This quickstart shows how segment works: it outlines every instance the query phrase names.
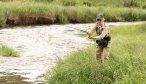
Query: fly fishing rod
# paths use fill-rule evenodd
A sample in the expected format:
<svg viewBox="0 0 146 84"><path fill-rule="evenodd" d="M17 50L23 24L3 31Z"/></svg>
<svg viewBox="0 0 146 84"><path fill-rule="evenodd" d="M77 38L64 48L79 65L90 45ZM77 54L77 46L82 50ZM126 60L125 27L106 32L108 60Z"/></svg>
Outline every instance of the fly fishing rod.
<svg viewBox="0 0 146 84"><path fill-rule="evenodd" d="M87 34L88 36L89 34L89 32L85 30L80 29L73 27L69 26L65 26L76 30L78 30Z"/></svg>

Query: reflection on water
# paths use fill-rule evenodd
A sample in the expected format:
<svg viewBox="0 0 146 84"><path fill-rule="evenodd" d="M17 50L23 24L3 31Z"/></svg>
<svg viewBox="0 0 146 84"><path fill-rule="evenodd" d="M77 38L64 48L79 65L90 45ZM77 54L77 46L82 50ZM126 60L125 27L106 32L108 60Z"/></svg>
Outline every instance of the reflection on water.
<svg viewBox="0 0 146 84"><path fill-rule="evenodd" d="M23 77L22 77L19 75L13 74L15 73L10 73L0 72L0 84L33 84L29 82L24 81L28 79Z"/></svg>

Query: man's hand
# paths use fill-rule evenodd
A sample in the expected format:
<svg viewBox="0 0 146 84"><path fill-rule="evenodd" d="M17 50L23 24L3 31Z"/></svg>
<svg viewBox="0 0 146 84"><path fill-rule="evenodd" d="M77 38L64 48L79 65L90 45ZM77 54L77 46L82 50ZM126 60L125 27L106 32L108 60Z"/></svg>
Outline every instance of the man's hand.
<svg viewBox="0 0 146 84"><path fill-rule="evenodd" d="M88 38L90 39L94 39L98 40L98 35L97 37L93 37L89 36Z"/></svg>
<svg viewBox="0 0 146 84"><path fill-rule="evenodd" d="M89 35L88 38L91 39L92 39L91 35Z"/></svg>
<svg viewBox="0 0 146 84"><path fill-rule="evenodd" d="M91 35L92 34L88 33L88 38L91 39L92 39Z"/></svg>
<svg viewBox="0 0 146 84"><path fill-rule="evenodd" d="M90 39L92 38L90 33L88 32L86 32L88 36L89 40Z"/></svg>

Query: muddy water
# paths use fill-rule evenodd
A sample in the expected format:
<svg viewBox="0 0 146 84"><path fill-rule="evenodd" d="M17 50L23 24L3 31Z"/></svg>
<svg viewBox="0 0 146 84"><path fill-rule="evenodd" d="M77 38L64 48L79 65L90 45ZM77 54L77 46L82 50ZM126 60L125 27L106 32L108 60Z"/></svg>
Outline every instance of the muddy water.
<svg viewBox="0 0 146 84"><path fill-rule="evenodd" d="M3 29L0 30L0 43L7 45L20 52L20 57L4 57L0 56L0 84L43 84L46 82L43 78L43 74L47 71L51 71L52 69L55 65L57 60L62 58L66 55L73 51L78 51L76 50L84 48L87 46L93 43L88 39L86 33L80 30L88 31L86 30L88 30L94 26L94 24L69 24L67 25L60 25L40 26L35 26L19 27ZM107 25L121 25L140 24L144 22L137 22L135 23L107 23Z"/></svg>
<svg viewBox="0 0 146 84"><path fill-rule="evenodd" d="M0 84L28 84L32 82L30 82L24 81L28 79L28 78L21 77L21 75L19 75L17 73L17 75L13 73L4 72L0 72L1 76L0 74Z"/></svg>

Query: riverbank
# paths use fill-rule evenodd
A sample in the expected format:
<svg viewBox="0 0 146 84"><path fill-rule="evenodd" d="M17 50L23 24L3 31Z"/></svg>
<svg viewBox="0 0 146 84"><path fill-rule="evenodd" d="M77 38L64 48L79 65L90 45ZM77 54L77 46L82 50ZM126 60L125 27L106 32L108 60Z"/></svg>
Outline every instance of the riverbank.
<svg viewBox="0 0 146 84"><path fill-rule="evenodd" d="M46 79L48 84L68 84L72 83L79 84L91 84L102 83L107 84L111 83L120 84L129 84L131 83L142 84L146 83L145 77L146 67L146 56L145 58L146 51L145 53L146 47L146 40L144 39L146 35L146 31L145 24L142 25L126 26L117 27L113 27L111 30L112 40L112 47L110 55L110 59L108 63L104 64L100 64L102 63L96 61L95 56L95 45L91 46L90 46L86 49L71 53L70 55L67 55L65 59L61 60L58 61L57 65L53 71L54 72L49 73L46 75Z"/></svg>
<svg viewBox="0 0 146 84"><path fill-rule="evenodd" d="M120 7L112 6L103 6L99 5L95 6L81 5L71 5L67 6L62 4L57 4L57 2L53 3L45 3L37 1L27 1L29 0L23 1L24 0L17 1L19 0L9 1L9 0L5 2L0 2L0 26L3 27L13 25L31 25L50 24L55 24L74 23L90 23L95 22L95 18L97 14L102 14L106 17L106 21L108 22L127 21L142 21L146 20L145 14L146 16L146 10L140 7L131 7L131 8L119 6Z"/></svg>

